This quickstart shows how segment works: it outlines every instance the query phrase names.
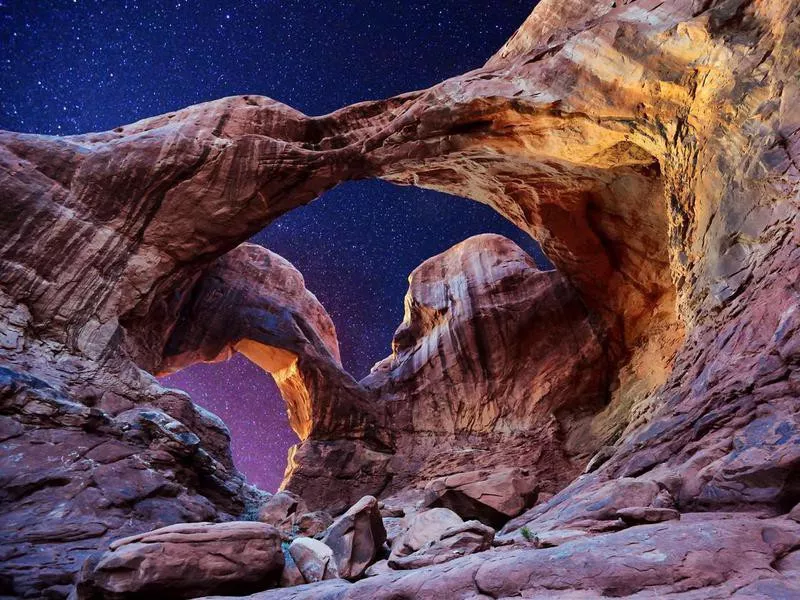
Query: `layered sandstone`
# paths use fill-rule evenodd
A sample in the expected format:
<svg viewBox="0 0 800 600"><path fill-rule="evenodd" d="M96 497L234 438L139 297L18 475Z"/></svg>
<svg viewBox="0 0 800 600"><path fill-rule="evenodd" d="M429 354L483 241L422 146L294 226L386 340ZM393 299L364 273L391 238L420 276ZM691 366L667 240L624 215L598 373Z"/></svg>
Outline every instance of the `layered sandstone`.
<svg viewBox="0 0 800 600"><path fill-rule="evenodd" d="M580 298L559 272L540 272L531 258L514 243L498 235L479 235L427 260L410 274L403 321L394 335L391 356L377 364L362 383L376 396L395 437L396 454L389 467L394 476L389 492L416 482L421 486L433 477L482 468L496 469L524 464L534 471L541 487L554 493L575 476L600 442L591 435L589 418L605 405L608 386L608 364L600 336Z"/></svg>
<svg viewBox="0 0 800 600"><path fill-rule="evenodd" d="M277 376L302 442L291 454L286 484L309 503L342 512L367 493L411 509L432 478L497 466L528 468L547 494L566 488L505 525L501 547L412 573L379 575L358 583L323 581L293 596L335 598L464 595L552 597L554 592L656 597L675 592L689 598L790 596L798 591L797 524L785 516L800 500L800 441L797 399L800 395L800 232L797 221L800 192L800 55L800 7L786 0L629 1L543 0L513 38L484 67L425 90L310 118L266 97L228 97L102 133L57 138L0 131L0 358L2 362L3 518L12 536L3 542L2 594L65 596L84 557L113 538L180 521L229 519L251 494L231 463L224 427L178 392L162 389L150 375L240 351ZM239 245L268 222L344 180L369 177L439 189L489 204L539 240L558 272L539 273L517 248L495 237L469 241L421 265L411 278L405 317L388 357L360 384L341 370L331 323L291 266L269 252ZM596 450L588 475L575 479Z"/></svg>

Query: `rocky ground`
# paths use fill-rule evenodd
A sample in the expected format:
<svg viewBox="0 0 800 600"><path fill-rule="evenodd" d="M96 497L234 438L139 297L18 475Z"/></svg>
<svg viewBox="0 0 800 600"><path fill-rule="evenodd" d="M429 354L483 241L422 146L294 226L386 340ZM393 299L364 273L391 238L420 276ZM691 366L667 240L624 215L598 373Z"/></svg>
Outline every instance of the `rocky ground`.
<svg viewBox="0 0 800 600"><path fill-rule="evenodd" d="M542 1L515 35L484 67L428 89L311 118L267 98L243 95L206 103L105 132L59 138L0 131L0 529L0 596L12 598L189 598L251 594L253 598L592 598L596 597L785 598L800 596L800 79L800 7L788 0ZM241 243L271 221L344 180L370 177L438 189L489 204L541 242L557 271L541 272L515 244L498 236L474 237L421 264L410 277L404 315L388 356L360 383L342 369L333 323L294 267L268 250ZM199 361L225 360L238 351L274 375L301 443L290 452L283 492L271 497L248 485L232 463L225 424L153 378Z"/></svg>

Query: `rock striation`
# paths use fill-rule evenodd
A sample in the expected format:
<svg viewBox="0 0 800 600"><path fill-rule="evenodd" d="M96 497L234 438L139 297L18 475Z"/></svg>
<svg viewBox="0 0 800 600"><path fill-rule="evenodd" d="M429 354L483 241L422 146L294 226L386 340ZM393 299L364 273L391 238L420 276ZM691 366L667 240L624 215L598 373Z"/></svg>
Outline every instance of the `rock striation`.
<svg viewBox="0 0 800 600"><path fill-rule="evenodd" d="M342 577L350 579L359 578L370 564L374 562L381 553L386 537L386 533L378 507L378 500L371 496L365 496L332 523L325 533L322 542L331 548L338 574Z"/></svg>
<svg viewBox="0 0 800 600"><path fill-rule="evenodd" d="M302 576L302 583L313 583L319 581L338 578L339 576L331 548L322 542L312 538L300 537L293 540L288 550L297 568Z"/></svg>
<svg viewBox="0 0 800 600"><path fill-rule="evenodd" d="M258 523L244 522L230 522L217 524L199 523L174 525L143 534L117 540L111 544L109 551L86 563L77 586L77 600L110 600L138 598L168 590L171 598L191 598L202 592L243 593L268 587L278 579L284 565L279 532L272 527Z"/></svg>
<svg viewBox="0 0 800 600"><path fill-rule="evenodd" d="M255 597L314 598L573 596L791 597L799 592L797 505L800 501L800 289L800 82L800 6L787 0L623 0L542 0L516 34L485 66L430 88L312 118L264 97L238 96L205 103L105 132L59 138L0 131L0 416L2 493L0 595L66 598L85 559L115 538L187 521L225 521L261 501L232 465L225 425L192 404L185 394L160 387L152 375L241 352L277 378L301 442L290 454L284 485L314 509L341 515L367 494L413 517L431 480L489 469L527 469L541 493L504 526L491 548L479 522L470 534L482 551L433 566L393 573L388 562L363 581L328 580ZM487 203L540 241L557 271L541 273L515 245L494 235L473 238L422 264L410 277L404 317L388 356L360 383L342 370L331 320L286 260L242 242L276 218L345 180L368 177L437 189Z"/></svg>
<svg viewBox="0 0 800 600"><path fill-rule="evenodd" d="M229 461L227 429L216 417L191 404L187 395L162 389L151 405L130 408L115 416L99 408L84 405L35 377L0 366L0 504L0 527L4 533L0 540L1 588L3 596L66 597L84 561L95 551L105 548L110 540L177 523L228 520L240 513L246 503L259 503L262 493L248 486ZM211 453L211 448L225 448L223 455ZM182 415L186 421L180 421L171 414Z"/></svg>
<svg viewBox="0 0 800 600"><path fill-rule="evenodd" d="M394 436L395 454L388 468L393 477L386 492L413 485L424 487L431 478L474 470L511 468L526 464L544 490L555 492L578 474L598 443L590 431L590 416L603 408L608 397L608 364L601 339L578 295L559 272L541 272L526 253L507 238L489 234L472 237L421 264L410 274L403 321L392 339L392 355L377 364L361 383L374 395Z"/></svg>

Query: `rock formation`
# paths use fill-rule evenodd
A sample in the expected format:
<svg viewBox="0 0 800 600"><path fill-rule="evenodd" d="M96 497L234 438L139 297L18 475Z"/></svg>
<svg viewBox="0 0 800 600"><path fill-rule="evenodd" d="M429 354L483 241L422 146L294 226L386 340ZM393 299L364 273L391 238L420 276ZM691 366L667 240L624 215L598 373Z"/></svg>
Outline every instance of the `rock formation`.
<svg viewBox="0 0 800 600"><path fill-rule="evenodd" d="M608 388L607 360L598 334L580 298L557 271L539 272L531 258L512 242L498 235L480 235L469 239L422 263L410 276L404 318L393 339L391 356L377 364L361 383L373 393L394 436L395 456L387 469L393 476L386 493L417 483L422 488L433 477L467 471L527 465L543 489L554 493L577 475L597 445L590 430L590 418L606 404Z"/></svg>
<svg viewBox="0 0 800 600"><path fill-rule="evenodd" d="M380 555L387 536L378 507L378 500L371 496L365 496L342 515L326 530L322 542L332 549L338 573L344 578L353 579L360 577L369 565L373 563Z"/></svg>
<svg viewBox="0 0 800 600"><path fill-rule="evenodd" d="M302 577L301 583L310 583L330 579L337 579L339 575L331 548L319 541L312 538L300 537L292 541L288 550L294 562Z"/></svg>
<svg viewBox="0 0 800 600"><path fill-rule="evenodd" d="M464 518L475 519L494 527L499 527L534 504L538 498L538 485L524 469L513 468L495 471L491 470L464 472L430 481L425 489L425 505L431 507L443 507L450 508Z"/></svg>
<svg viewBox="0 0 800 600"><path fill-rule="evenodd" d="M175 525L115 541L107 552L86 563L77 586L80 598L104 600L159 595L168 590L171 598L192 598L203 592L245 593L269 587L277 581L284 564L280 536L277 530L267 525L249 522L233 522L216 524L200 523Z"/></svg>
<svg viewBox="0 0 800 600"><path fill-rule="evenodd" d="M427 89L310 118L266 97L223 98L105 132L59 138L0 131L0 411L2 500L0 595L65 598L87 556L118 538L178 522L227 520L259 500L232 465L225 426L177 391L162 388L152 376L239 351L276 376L301 443L291 451L285 484L312 509L340 514L368 493L414 514L430 480L485 468L526 468L540 488L539 503L508 522L490 549L437 566L261 593L256 598L338 598L599 595L650 597L789 597L800 594L800 532L794 518L800 498L800 230L797 226L800 202L800 6L788 0L542 0L516 34L484 67ZM473 238L424 263L412 274L404 318L388 356L360 383L341 370L333 325L294 268L275 254L241 243L278 216L345 180L371 177L437 189L487 203L539 240L558 271L541 273L515 245L495 236Z"/></svg>
<svg viewBox="0 0 800 600"><path fill-rule="evenodd" d="M465 522L454 512L446 508L433 508L416 515L407 522L403 534L395 539L392 545L387 565L391 570L409 570L444 563L466 555L487 550L495 537L495 530L475 520Z"/></svg>

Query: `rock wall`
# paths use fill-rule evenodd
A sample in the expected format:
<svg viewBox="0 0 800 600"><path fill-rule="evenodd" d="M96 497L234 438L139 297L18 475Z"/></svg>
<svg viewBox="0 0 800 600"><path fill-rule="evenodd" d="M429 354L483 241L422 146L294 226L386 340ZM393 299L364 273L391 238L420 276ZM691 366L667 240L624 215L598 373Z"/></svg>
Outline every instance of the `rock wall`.
<svg viewBox="0 0 800 600"><path fill-rule="evenodd" d="M249 493L231 463L224 426L148 375L241 351L278 377L296 429L305 439L291 454L286 484L311 501L342 511L364 492L402 497L432 477L490 465L531 467L553 493L573 479L595 449L588 474L508 524L503 534L519 541L523 526L545 545L576 536L620 559L606 582L573 568L537 590L518 579L486 576L524 562L524 573L539 573L544 555L471 556L445 578L424 570L404 582L391 575L374 580L391 592L420 584L434 596L457 590L494 595L545 593L548 586L626 594L702 589L701 598L772 589L791 594L796 527L780 516L800 501L800 421L799 269L800 127L800 7L786 0L629 1L543 0L516 34L484 67L427 89L310 118L268 98L241 96L205 103L106 132L59 138L0 131L0 360L3 366L3 517L13 536L3 542L2 594L65 595L82 558L112 537L176 521L230 518ZM239 244L277 217L344 180L368 177L438 189L487 203L539 240L559 273L537 273L516 248L497 238L471 240L423 264L412 277L404 319L389 357L361 384L341 371L331 324L296 272L277 256ZM684 512L734 511L733 517L703 516L703 526L725 534L702 552L725 557L729 578L709 577L716 567L673 552L697 531L666 524L593 538L627 522L616 511L630 507L651 519L666 507ZM631 535L672 558L644 579L625 562ZM125 486L103 485L103 471L118 468L145 481L122 499ZM58 535L28 538L22 529L49 517L66 524ZM750 567L737 558L742 538L761 537ZM368 589L335 581L337 598ZM231 330L207 317L222 307ZM768 526L743 516L744 511L770 517ZM86 453L114 441L122 450Z"/></svg>

